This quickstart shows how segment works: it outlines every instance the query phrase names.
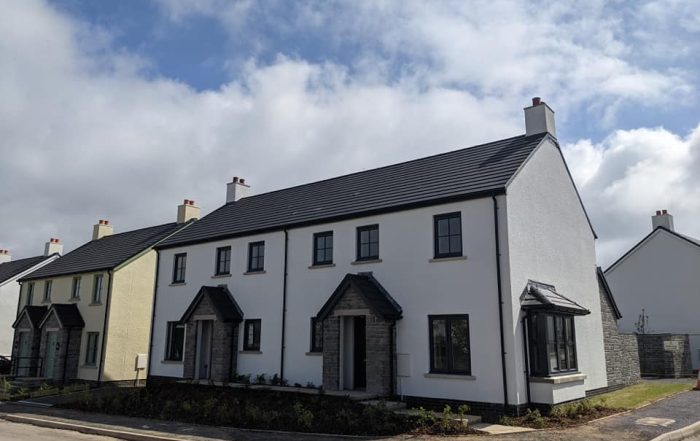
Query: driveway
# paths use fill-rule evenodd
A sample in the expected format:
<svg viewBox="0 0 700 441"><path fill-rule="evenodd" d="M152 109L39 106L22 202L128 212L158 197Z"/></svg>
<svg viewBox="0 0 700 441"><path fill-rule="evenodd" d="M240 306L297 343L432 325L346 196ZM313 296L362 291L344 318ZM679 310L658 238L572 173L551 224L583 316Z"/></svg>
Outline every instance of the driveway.
<svg viewBox="0 0 700 441"><path fill-rule="evenodd" d="M45 428L37 427L32 425L11 423L0 419L0 441L61 441L66 440L89 441L113 441L116 439L107 437L83 434L72 431Z"/></svg>

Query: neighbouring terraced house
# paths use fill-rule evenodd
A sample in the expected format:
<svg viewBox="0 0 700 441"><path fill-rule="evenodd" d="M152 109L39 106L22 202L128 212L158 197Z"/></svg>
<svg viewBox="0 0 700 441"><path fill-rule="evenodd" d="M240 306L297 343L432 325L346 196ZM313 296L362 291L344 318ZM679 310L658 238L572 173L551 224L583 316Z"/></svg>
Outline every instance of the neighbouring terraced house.
<svg viewBox="0 0 700 441"><path fill-rule="evenodd" d="M21 292L17 317L14 323L13 374L18 377L34 377L56 382L79 380L98 383L134 381L145 378L145 372L155 280L157 254L152 247L179 230L188 227L200 214L193 201L186 200L178 209L178 218L176 222L115 234L109 221L101 220L93 228L92 240L65 255L58 260L21 278Z"/></svg>
<svg viewBox="0 0 700 441"><path fill-rule="evenodd" d="M416 160L253 196L245 180L236 178L228 184L226 204L158 245L159 263L148 381L203 380L223 385L244 375L275 374L291 383L323 385L326 390L358 390L377 395L397 395L413 401L453 400L470 403L475 411L518 412L530 403L549 405L584 397L587 393L607 387L600 300L595 254L595 235L557 143L552 109L537 98L525 111L526 134Z"/></svg>
<svg viewBox="0 0 700 441"><path fill-rule="evenodd" d="M620 322L620 329L626 333L638 333L640 366L643 374L676 377L687 375L700 368L700 275L700 240L675 231L673 216L666 210L659 210L652 218L652 231L610 266L605 273L623 316Z"/></svg>
<svg viewBox="0 0 700 441"><path fill-rule="evenodd" d="M0 249L0 355L10 356L12 352L12 346L14 335L14 330L12 326L16 318L20 289L19 279L28 274L52 262L60 256L63 249L59 239L52 238L45 244L44 254L32 257L13 260L9 250Z"/></svg>

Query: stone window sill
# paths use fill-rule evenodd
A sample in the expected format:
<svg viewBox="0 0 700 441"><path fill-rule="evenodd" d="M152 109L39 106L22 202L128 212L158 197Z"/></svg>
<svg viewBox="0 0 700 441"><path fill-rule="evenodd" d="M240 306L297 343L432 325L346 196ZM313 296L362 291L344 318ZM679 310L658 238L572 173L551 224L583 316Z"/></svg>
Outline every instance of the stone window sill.
<svg viewBox="0 0 700 441"><path fill-rule="evenodd" d="M476 380L476 377L472 375L455 374L435 373L424 373L424 377L427 378L448 379L461 380L467 380L471 381Z"/></svg>
<svg viewBox="0 0 700 441"><path fill-rule="evenodd" d="M229 273L227 274L216 274L211 276L212 279L225 278L229 278L233 276Z"/></svg>
<svg viewBox="0 0 700 441"><path fill-rule="evenodd" d="M307 268L309 269L318 269L331 268L337 266L333 263L329 263L331 264L324 264L312 265Z"/></svg>
<svg viewBox="0 0 700 441"><path fill-rule="evenodd" d="M182 360L161 360L161 363L164 364L182 364L185 362Z"/></svg>
<svg viewBox="0 0 700 441"><path fill-rule="evenodd" d="M170 283L169 286L186 286L186 282L172 282L174 283Z"/></svg>
<svg viewBox="0 0 700 441"><path fill-rule="evenodd" d="M440 257L429 259L429 262L434 263L440 262L461 261L467 260L467 256L455 256L453 257Z"/></svg>
<svg viewBox="0 0 700 441"><path fill-rule="evenodd" d="M262 354L262 351L258 350L243 350L239 351L239 354Z"/></svg>
<svg viewBox="0 0 700 441"><path fill-rule="evenodd" d="M317 351L309 351L311 352L306 352L305 355L310 356L322 356L323 354L323 352Z"/></svg>
<svg viewBox="0 0 700 441"><path fill-rule="evenodd" d="M356 265L369 264L380 263L384 260L380 259L373 259L371 260L358 260L351 262L351 265Z"/></svg>
<svg viewBox="0 0 700 441"><path fill-rule="evenodd" d="M530 382L537 383L560 384L583 381L588 377L584 374L578 373L572 373L574 374L569 374L557 376L543 377L530 377Z"/></svg>
<svg viewBox="0 0 700 441"><path fill-rule="evenodd" d="M264 270L259 270L255 271L248 271L242 274L247 275L253 275L262 274L266 274L266 271Z"/></svg>

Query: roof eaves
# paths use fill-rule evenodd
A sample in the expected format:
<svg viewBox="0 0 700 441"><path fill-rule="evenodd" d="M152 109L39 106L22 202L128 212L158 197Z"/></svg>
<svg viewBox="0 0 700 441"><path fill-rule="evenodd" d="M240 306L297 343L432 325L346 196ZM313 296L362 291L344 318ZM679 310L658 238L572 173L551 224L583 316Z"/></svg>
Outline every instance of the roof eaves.
<svg viewBox="0 0 700 441"><path fill-rule="evenodd" d="M96 273L100 272L109 271L115 268L113 265L108 267L99 268L88 270L67 272L63 273L58 273L36 277L34 277L30 274L23 278L18 280L18 282L34 281L39 280L51 279L59 277L64 277Z"/></svg>
<svg viewBox="0 0 700 441"><path fill-rule="evenodd" d="M159 250L188 246L196 244L212 242L240 237L252 236L267 233L287 230L328 223L373 216L381 214L404 211L413 209L445 204L455 202L485 198L494 195L498 195L505 194L506 188L501 186L490 189L477 192L458 195L445 198L434 199L389 207L352 213L336 216L286 224L229 234L225 234L203 238L189 240L155 246L154 249ZM216 210L227 206L225 205Z"/></svg>
<svg viewBox="0 0 700 441"><path fill-rule="evenodd" d="M596 271L599 279L603 287L604 292L610 303L614 314L617 320L621 319L622 315L612 293L604 273L601 267L597 267Z"/></svg>

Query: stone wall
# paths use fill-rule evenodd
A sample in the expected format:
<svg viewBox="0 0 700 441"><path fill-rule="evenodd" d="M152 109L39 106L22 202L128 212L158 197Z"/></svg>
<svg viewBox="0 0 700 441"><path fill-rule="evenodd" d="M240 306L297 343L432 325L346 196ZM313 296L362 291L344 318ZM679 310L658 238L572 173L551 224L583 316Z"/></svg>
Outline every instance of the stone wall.
<svg viewBox="0 0 700 441"><path fill-rule="evenodd" d="M334 307L333 311L323 322L324 335L323 348L323 386L329 390L338 390L340 386L340 321L343 317L333 316L334 312L340 310L367 310L366 316L366 392L382 395L389 395L393 389L393 368L392 363L395 346L393 335L393 322L384 319L372 312L361 296L352 289L348 289Z"/></svg>
<svg viewBox="0 0 700 441"><path fill-rule="evenodd" d="M37 376L37 360L40 353L41 333L33 328L26 314L25 314L15 330L13 342L13 348L12 355L13 363L12 372L19 376L24 376L33 377ZM30 334L31 344L30 356L33 360L22 360L22 368L18 367L19 347L19 336L21 332L27 332Z"/></svg>
<svg viewBox="0 0 700 441"><path fill-rule="evenodd" d="M212 321L211 361L210 366L210 380L218 382L229 382L236 370L237 360L237 350L238 335L239 323L226 323L216 319ZM207 296L203 296L196 309L191 316L192 318L186 324L186 333L184 353L184 378L194 379L196 370L195 370L197 347L197 322L195 318L202 315L215 316L215 310Z"/></svg>
<svg viewBox="0 0 700 441"><path fill-rule="evenodd" d="M677 378L692 375L689 339L688 335L680 334L639 334L637 336L639 351L639 358L642 375L669 377Z"/></svg>
<svg viewBox="0 0 700 441"><path fill-rule="evenodd" d="M613 311L613 308L608 297L604 291L604 287L600 286L600 300L602 316L604 345L608 386L606 389L620 387L638 382L641 378L637 339L635 334L623 334L619 332L616 318Z"/></svg>

